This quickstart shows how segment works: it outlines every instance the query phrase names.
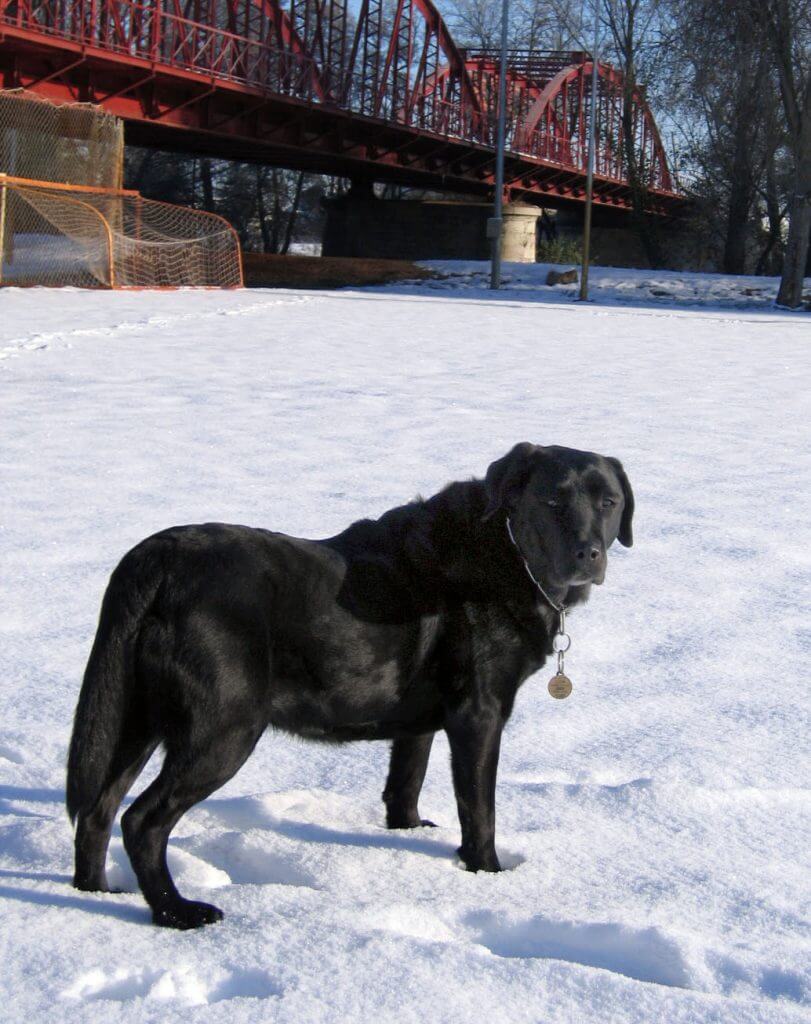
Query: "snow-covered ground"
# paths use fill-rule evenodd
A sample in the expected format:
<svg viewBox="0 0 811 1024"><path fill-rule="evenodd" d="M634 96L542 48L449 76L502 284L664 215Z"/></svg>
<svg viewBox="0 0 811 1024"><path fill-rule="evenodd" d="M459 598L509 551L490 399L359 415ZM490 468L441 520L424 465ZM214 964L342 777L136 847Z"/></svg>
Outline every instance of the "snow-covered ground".
<svg viewBox="0 0 811 1024"><path fill-rule="evenodd" d="M0 293L1 502L0 506L0 1020L11 1022L359 1022L462 1024L788 1023L811 1020L809 908L809 592L811 544L808 380L811 369L811 319L767 309L679 309L672 303L576 305L563 292L514 288L493 300L471 280L453 280L387 292L100 293L8 290ZM63 766L73 709L106 578L120 555L141 537L168 524L219 519L317 536L473 473L523 439L597 450L622 457L637 494L636 547L611 551L607 583L570 619L572 698L550 701L544 672L523 687L503 747L498 795L500 876L467 874L454 857L458 831L444 738L434 748L420 810L441 827L412 833L386 833L379 799L388 755L384 744L324 747L268 734L237 778L181 821L170 847L180 890L224 907L224 923L190 934L152 928L115 830L110 873L124 895L89 895L71 889L71 834L63 807ZM506 267L514 285L529 271Z"/></svg>

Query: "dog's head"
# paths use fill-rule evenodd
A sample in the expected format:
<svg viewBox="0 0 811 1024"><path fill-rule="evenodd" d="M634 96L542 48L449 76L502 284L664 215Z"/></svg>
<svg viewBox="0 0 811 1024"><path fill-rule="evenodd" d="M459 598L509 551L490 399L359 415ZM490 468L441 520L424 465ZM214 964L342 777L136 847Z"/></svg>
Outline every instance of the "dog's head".
<svg viewBox="0 0 811 1024"><path fill-rule="evenodd" d="M546 585L561 589L577 585L603 582L606 570L606 552L615 539L628 548L633 544L632 525L634 498L628 478L619 460L589 452L555 446L543 447L524 442L517 445L505 456L489 466L485 480L487 503L483 518L488 519L501 509L509 516L515 539L535 576Z"/></svg>

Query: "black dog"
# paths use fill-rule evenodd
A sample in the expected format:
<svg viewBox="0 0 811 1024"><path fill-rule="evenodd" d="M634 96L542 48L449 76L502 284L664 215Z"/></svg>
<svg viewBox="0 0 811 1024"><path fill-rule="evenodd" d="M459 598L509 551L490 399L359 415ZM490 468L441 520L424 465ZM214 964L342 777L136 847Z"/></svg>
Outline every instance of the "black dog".
<svg viewBox="0 0 811 1024"><path fill-rule="evenodd" d="M433 497L390 510L378 520L361 520L334 538L314 542L248 527L214 524L173 528L146 539L123 558L109 581L77 708L68 764L67 807L75 826L75 887L106 891L105 862L111 824L121 801L159 742L166 748L162 772L122 816L123 841L156 924L186 929L221 920L218 908L180 897L166 863L167 840L181 816L235 775L268 725L308 738L327 741L392 739L390 770L383 795L390 829L420 826L417 803L435 731L448 733L462 838L459 854L469 870L499 871L494 841L496 772L501 734L520 684L546 661L558 619L547 598L570 607L587 599L591 584L604 580L607 549L616 538L626 547L632 544L633 495L619 461L578 450L522 444L490 466L484 479L452 484ZM545 598L528 577L527 567L542 586Z"/></svg>

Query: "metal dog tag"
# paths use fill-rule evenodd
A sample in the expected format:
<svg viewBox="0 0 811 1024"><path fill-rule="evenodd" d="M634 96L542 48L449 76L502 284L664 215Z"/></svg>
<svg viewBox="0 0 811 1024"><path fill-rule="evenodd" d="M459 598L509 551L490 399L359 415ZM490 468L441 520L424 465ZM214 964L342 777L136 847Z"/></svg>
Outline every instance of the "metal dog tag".
<svg viewBox="0 0 811 1024"><path fill-rule="evenodd" d="M565 699L572 693L572 682L567 676L559 672L549 680L548 691L551 696L556 699Z"/></svg>

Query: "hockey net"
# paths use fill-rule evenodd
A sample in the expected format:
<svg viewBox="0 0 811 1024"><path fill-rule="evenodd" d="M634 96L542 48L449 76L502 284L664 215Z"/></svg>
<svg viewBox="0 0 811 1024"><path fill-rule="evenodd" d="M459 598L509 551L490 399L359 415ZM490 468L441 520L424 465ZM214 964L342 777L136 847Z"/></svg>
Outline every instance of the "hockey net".
<svg viewBox="0 0 811 1024"><path fill-rule="evenodd" d="M232 227L218 216L144 198L137 193L120 190L87 190L0 177L0 284L23 286L33 285L124 288L186 287L241 287L242 281L239 241Z"/></svg>
<svg viewBox="0 0 811 1024"><path fill-rule="evenodd" d="M120 188L124 137L119 120L90 105L54 105L18 91L0 91L0 284L124 288L187 287L237 288L243 284L239 240L231 225L218 215L143 198L139 193Z"/></svg>

